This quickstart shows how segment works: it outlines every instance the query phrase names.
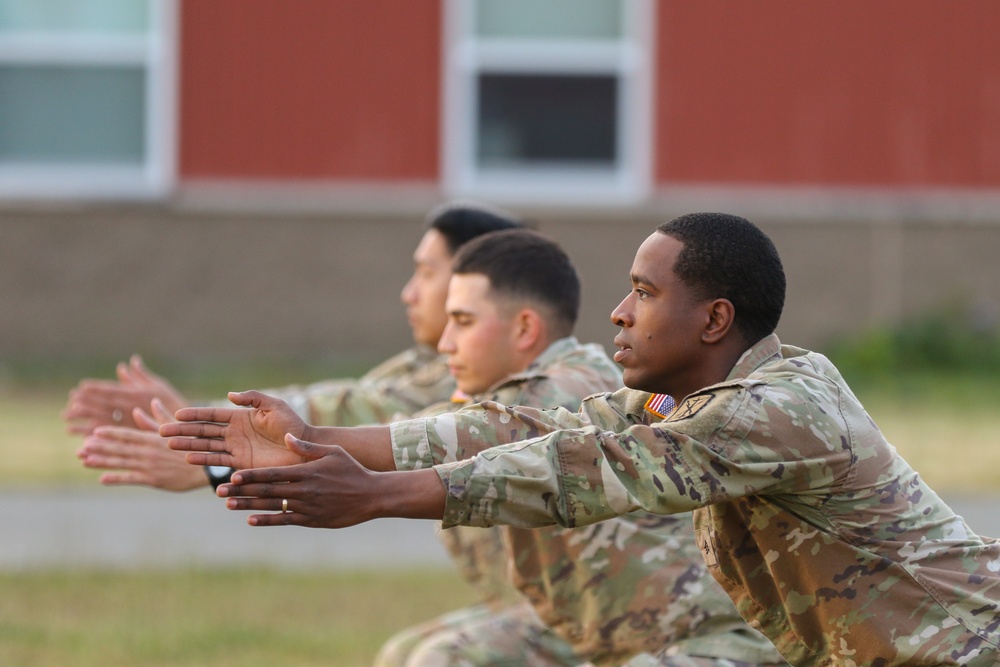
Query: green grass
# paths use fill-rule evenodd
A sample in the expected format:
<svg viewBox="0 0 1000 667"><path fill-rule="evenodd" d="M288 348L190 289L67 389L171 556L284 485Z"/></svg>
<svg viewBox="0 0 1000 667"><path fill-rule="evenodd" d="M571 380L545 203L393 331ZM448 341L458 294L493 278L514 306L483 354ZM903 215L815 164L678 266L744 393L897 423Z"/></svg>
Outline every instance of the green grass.
<svg viewBox="0 0 1000 667"><path fill-rule="evenodd" d="M472 592L451 571L329 572L290 573L256 569L232 572L198 570L154 573L58 572L0 574L0 664L24 667L62 665L105 667L213 665L218 667L254 665L368 667L381 644L397 630L472 602Z"/></svg>

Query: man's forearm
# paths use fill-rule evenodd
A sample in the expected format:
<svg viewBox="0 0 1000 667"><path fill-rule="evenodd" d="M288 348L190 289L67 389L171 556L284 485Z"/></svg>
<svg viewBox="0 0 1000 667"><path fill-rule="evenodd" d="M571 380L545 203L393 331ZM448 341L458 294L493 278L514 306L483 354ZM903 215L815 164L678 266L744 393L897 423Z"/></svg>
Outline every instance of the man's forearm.
<svg viewBox="0 0 1000 667"><path fill-rule="evenodd" d="M441 519L444 513L446 490L435 469L426 470L389 472L378 475L377 494L378 502L377 517L389 517L419 519Z"/></svg>
<svg viewBox="0 0 1000 667"><path fill-rule="evenodd" d="M386 426L344 427L322 427L307 425L302 439L311 442L328 445L336 445L342 448L362 465L370 470L381 472L395 471L396 467L393 455L390 428Z"/></svg>

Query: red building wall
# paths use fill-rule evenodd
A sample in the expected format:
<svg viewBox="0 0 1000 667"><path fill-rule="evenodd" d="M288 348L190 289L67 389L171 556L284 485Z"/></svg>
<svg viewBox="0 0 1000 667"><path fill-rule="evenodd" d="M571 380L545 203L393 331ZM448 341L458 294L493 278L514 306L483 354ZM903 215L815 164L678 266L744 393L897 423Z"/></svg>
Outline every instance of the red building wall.
<svg viewBox="0 0 1000 667"><path fill-rule="evenodd" d="M723 182L754 184L799 184L1000 187L1000 3L987 0L952 3L933 0L840 0L834 3L784 0L761 3L662 2L658 5L656 183Z"/></svg>
<svg viewBox="0 0 1000 667"><path fill-rule="evenodd" d="M782 185L1000 187L1000 3L988 0L947 3L936 0L841 0L830 2L711 3L657 0L654 181L658 184L711 183ZM182 2L180 94L180 179L439 180L442 1L438 0L248 0L190 0Z"/></svg>
<svg viewBox="0 0 1000 667"><path fill-rule="evenodd" d="M439 171L441 8L439 0L281 0L194 0L181 3L179 172L181 179L204 178L235 179L437 180Z"/></svg>

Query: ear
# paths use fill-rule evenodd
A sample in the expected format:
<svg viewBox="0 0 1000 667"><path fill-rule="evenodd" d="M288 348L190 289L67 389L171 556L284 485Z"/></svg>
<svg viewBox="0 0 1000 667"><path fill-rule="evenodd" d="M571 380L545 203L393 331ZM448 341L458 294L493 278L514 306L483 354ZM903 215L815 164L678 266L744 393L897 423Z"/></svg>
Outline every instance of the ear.
<svg viewBox="0 0 1000 667"><path fill-rule="evenodd" d="M734 324L735 316L735 309L732 303L727 299L715 299L708 304L706 310L707 318L706 325L702 332L702 342L706 344L717 344L724 340Z"/></svg>
<svg viewBox="0 0 1000 667"><path fill-rule="evenodd" d="M513 319L513 332L515 343L515 348L519 351L526 351L534 348L545 333L545 324L538 312L531 308L522 308Z"/></svg>

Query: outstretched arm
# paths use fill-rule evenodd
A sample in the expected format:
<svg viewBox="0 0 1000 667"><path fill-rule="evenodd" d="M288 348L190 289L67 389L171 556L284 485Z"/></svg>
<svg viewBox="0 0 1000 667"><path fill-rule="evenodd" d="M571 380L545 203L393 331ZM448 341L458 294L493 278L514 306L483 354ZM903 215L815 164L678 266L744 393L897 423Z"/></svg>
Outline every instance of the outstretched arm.
<svg viewBox="0 0 1000 667"><path fill-rule="evenodd" d="M160 428L160 435L169 438L170 449L189 452L187 462L196 465L220 465L242 469L266 466L286 466L303 462L307 459L285 447L285 434L326 444L337 444L370 470L395 470L388 427L324 428L308 426L285 402L257 391L228 394L234 404L251 408L186 408L175 413L176 422L165 424Z"/></svg>
<svg viewBox="0 0 1000 667"><path fill-rule="evenodd" d="M324 528L341 528L384 517L440 519L444 511L445 489L435 470L375 472L365 468L340 447L316 445L288 435L285 440L289 450L310 461L292 466L244 470L234 473L232 483L221 485L216 492L221 497L226 497L228 509L271 513L250 515L247 522L253 526L295 525Z"/></svg>

